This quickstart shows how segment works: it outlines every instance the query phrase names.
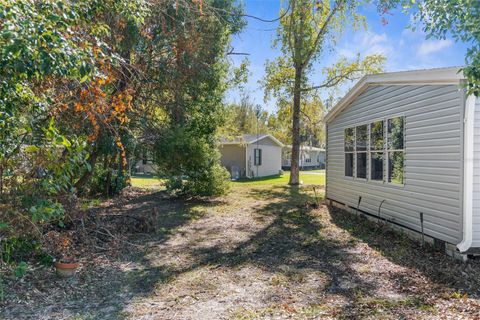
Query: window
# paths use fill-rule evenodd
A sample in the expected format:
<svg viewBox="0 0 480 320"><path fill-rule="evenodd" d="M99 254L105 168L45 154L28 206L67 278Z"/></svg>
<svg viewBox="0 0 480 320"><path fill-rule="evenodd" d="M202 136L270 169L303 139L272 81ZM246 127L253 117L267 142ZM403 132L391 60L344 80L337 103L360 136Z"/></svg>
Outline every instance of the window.
<svg viewBox="0 0 480 320"><path fill-rule="evenodd" d="M371 180L374 181L383 181L387 180L388 183L404 185L405 151L404 144L405 116L391 118L386 121L382 120L373 122L369 124L344 129L344 152L345 176Z"/></svg>
<svg viewBox="0 0 480 320"><path fill-rule="evenodd" d="M356 129L355 141L356 141L355 145L356 149L356 178L367 178L367 150L368 130L368 126L366 125L361 126L357 126Z"/></svg>
<svg viewBox="0 0 480 320"><path fill-rule="evenodd" d="M354 155L354 141L355 143L354 134L354 128L347 128L344 132L344 141L345 163L345 176L353 177Z"/></svg>
<svg viewBox="0 0 480 320"><path fill-rule="evenodd" d="M262 149L254 149L254 165L258 166L262 165Z"/></svg>
<svg viewBox="0 0 480 320"><path fill-rule="evenodd" d="M388 182L395 184L404 184L404 159L405 155L404 150L404 131L405 117L397 117L395 118L388 119L387 124L387 141L388 163Z"/></svg>
<svg viewBox="0 0 480 320"><path fill-rule="evenodd" d="M370 179L374 181L383 181L384 145L384 121L377 121L370 124Z"/></svg>

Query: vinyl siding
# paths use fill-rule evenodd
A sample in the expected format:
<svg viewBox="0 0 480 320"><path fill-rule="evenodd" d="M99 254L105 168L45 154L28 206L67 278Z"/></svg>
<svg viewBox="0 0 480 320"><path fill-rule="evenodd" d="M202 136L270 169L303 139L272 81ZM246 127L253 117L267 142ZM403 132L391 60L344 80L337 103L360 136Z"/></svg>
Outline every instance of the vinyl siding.
<svg viewBox="0 0 480 320"><path fill-rule="evenodd" d="M301 169L324 168L325 164L325 150L304 150L300 149L300 160L299 164ZM282 166L289 168L291 165L291 147L287 147L283 149L282 156ZM311 159L311 163L306 161L307 157Z"/></svg>
<svg viewBox="0 0 480 320"><path fill-rule="evenodd" d="M324 151L310 150L301 150L300 155L300 165L302 168L319 167L324 164ZM306 159L311 159L310 163L309 161L308 163Z"/></svg>
<svg viewBox="0 0 480 320"><path fill-rule="evenodd" d="M358 197L363 197L359 209L377 215L379 205L382 200L386 200L381 209L381 215L399 224L420 232L419 212L424 212L424 230L427 235L455 244L462 240L462 209L463 95L457 86L449 85L390 85L386 86L378 85L369 87L335 118L327 124L327 197L353 207L357 207ZM405 116L405 160L404 185L400 186L379 182L360 180L344 176L344 129L396 116ZM384 162L384 178L388 175ZM367 177L369 172L369 164L367 164Z"/></svg>
<svg viewBox="0 0 480 320"><path fill-rule="evenodd" d="M262 145L274 146L278 146L278 144L269 137L264 137L266 138L261 139L257 142L252 143L255 145L257 144Z"/></svg>
<svg viewBox="0 0 480 320"><path fill-rule="evenodd" d="M472 221L473 225L473 238L472 247L480 247L480 98L477 98L475 107L474 132L474 166L473 189L473 217Z"/></svg>
<svg viewBox="0 0 480 320"><path fill-rule="evenodd" d="M274 175L279 174L281 167L281 157L282 147L277 145L261 144L258 145L258 148L262 150L262 162L260 166L254 166L254 151L257 147L256 143L247 146L247 176L252 177L258 177ZM257 173L257 168L258 167L258 176Z"/></svg>
<svg viewBox="0 0 480 320"><path fill-rule="evenodd" d="M245 160L246 155L245 146L241 145L229 145L220 145L219 149L221 156L221 164L233 175L235 170L236 172L237 170L241 177L245 176L246 168L246 158Z"/></svg>

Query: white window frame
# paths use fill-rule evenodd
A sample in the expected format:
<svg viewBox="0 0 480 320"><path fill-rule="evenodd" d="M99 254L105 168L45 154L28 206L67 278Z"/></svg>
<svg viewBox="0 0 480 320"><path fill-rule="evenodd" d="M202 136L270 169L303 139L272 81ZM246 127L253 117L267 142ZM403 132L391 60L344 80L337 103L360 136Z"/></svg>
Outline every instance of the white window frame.
<svg viewBox="0 0 480 320"><path fill-rule="evenodd" d="M371 182L375 184L385 184L386 179L385 178L385 165L386 161L385 157L386 151L386 139L387 137L386 133L386 129L385 131L387 121L383 118L378 118L380 119L375 119L369 122L368 127L369 140L368 159L368 164L369 168L368 173L368 178L369 182ZM382 150L371 150L370 146L372 145L371 136L371 125L377 122L382 122L383 124L383 139ZM371 154L374 153L379 153L382 152L384 156L383 162L382 165L382 180L373 180L371 177L372 164L371 163Z"/></svg>
<svg viewBox="0 0 480 320"><path fill-rule="evenodd" d="M343 160L344 164L343 169L344 178L353 180L355 178L356 174L356 165L355 167L356 157L355 153L356 145L356 126L349 126L344 128L343 133L343 138L344 136L342 150L343 148ZM351 151L346 151L345 148L345 131L348 129L353 129L353 150ZM347 176L345 173L345 164L346 166L345 155L347 154L352 154L352 176Z"/></svg>
<svg viewBox="0 0 480 320"><path fill-rule="evenodd" d="M262 153L263 153L261 148L254 148L254 166L262 166ZM257 151L258 153L258 159L259 161L257 163Z"/></svg>
<svg viewBox="0 0 480 320"><path fill-rule="evenodd" d="M355 180L362 181L368 181L369 166L368 165L368 159L369 141L370 143L369 136L369 125L368 123L365 123L354 126L354 138L355 136L354 145L354 176ZM366 150L358 152L357 149L357 128L362 126L366 126L367 128ZM366 171L365 178L357 177L357 171L358 167L357 166L358 163L357 158L357 154L360 153L365 153L366 157L365 161Z"/></svg>
<svg viewBox="0 0 480 320"><path fill-rule="evenodd" d="M399 115L389 116L385 121L385 143L386 165L386 169L384 172L385 175L384 180L389 186L401 188L405 187L405 178L406 156L406 117L403 113ZM403 149L388 149L388 121L391 119L397 118L399 117L403 117ZM401 184L389 182L389 163L390 159L389 154L391 152L403 152L404 156L403 171L403 180Z"/></svg>
<svg viewBox="0 0 480 320"><path fill-rule="evenodd" d="M363 123L356 125L351 125L343 128L343 144L344 178L359 181L371 182L374 184L379 184L388 185L392 187L403 188L405 185L406 151L406 117L403 113L391 116L372 120L367 123ZM388 149L388 121L402 116L404 121L403 134L403 149ZM403 183L401 184L389 182L389 152L403 152L404 156L403 175ZM376 122L383 122L383 146L382 150L370 150L371 142L371 125ZM379 153L383 152L384 158L382 167L383 173L383 180L371 180L371 153ZM357 128L365 125L367 126L367 147L366 151L357 151ZM357 167L357 153L366 153L367 160L366 163L366 169L367 171L366 178L361 178L357 177L358 168ZM354 142L353 147L353 151L345 151L345 130L353 128L353 136ZM352 176L345 175L345 154L353 154L352 165Z"/></svg>

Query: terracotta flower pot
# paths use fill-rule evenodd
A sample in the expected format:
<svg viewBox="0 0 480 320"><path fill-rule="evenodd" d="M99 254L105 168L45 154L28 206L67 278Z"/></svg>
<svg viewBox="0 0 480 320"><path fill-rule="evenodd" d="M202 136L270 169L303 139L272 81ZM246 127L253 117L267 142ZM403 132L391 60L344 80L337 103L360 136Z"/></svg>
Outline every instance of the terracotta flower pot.
<svg viewBox="0 0 480 320"><path fill-rule="evenodd" d="M76 263L71 263L55 262L54 266L55 266L57 274L62 277L70 277L74 275L76 271L79 266L79 263L75 262Z"/></svg>

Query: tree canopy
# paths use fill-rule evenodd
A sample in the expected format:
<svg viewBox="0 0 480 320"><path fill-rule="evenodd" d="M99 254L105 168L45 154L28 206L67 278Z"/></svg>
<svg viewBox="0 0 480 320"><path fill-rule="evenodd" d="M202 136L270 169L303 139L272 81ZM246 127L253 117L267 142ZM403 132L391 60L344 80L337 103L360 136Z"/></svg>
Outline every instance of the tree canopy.
<svg viewBox="0 0 480 320"><path fill-rule="evenodd" d="M338 62L321 70L324 76L322 83L317 83L318 74L313 82L308 76L315 70L315 63L319 62L323 54L333 48L345 29L349 24L355 29L361 27L366 27L365 18L357 12L360 1L340 0L332 1L292 0L287 2L287 8L282 9L280 22L277 32L277 37L273 44L281 50L282 56L266 64L266 76L264 80L264 86L267 97L272 96L276 99L280 108L291 108L292 163L291 167L290 184L299 184L299 149L301 141L300 134L300 124L302 116L302 100L312 92L338 85L348 80L356 79L366 73L380 72L385 58L379 55L373 55L365 57L358 56L355 60L349 61L341 57ZM304 114L309 111L304 110Z"/></svg>
<svg viewBox="0 0 480 320"><path fill-rule="evenodd" d="M467 90L470 93L480 97L480 1L476 0L426 0L422 1L414 0L381 0L379 3L379 11L384 14L393 8L399 5L407 12L412 12L415 21L421 22L422 30L427 34L427 38L445 39L450 34L455 40L467 43L469 46L465 58L465 65L463 71L468 81ZM413 25L410 27L414 28L417 26Z"/></svg>
<svg viewBox="0 0 480 320"><path fill-rule="evenodd" d="M75 204L78 195L87 193L111 196L129 184L129 175L144 152L152 154L159 174L167 179L169 191L198 196L221 194L226 190L227 172L220 166L215 137L223 118L223 95L235 73L227 60L231 36L240 31L244 24L241 15L243 9L232 0L164 0L153 2L145 0L69 1L6 0L0 3L0 82L0 208L2 225L18 226L10 229L28 233L30 228L49 221L62 223L69 208Z"/></svg>

